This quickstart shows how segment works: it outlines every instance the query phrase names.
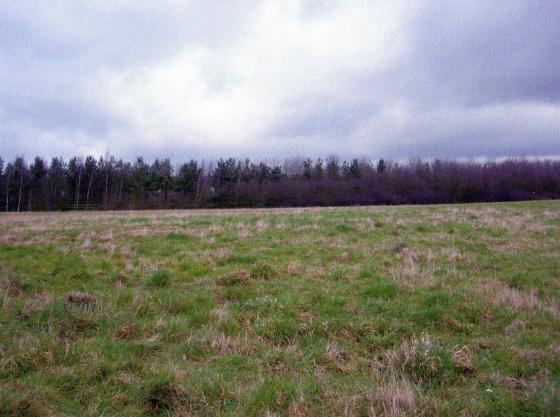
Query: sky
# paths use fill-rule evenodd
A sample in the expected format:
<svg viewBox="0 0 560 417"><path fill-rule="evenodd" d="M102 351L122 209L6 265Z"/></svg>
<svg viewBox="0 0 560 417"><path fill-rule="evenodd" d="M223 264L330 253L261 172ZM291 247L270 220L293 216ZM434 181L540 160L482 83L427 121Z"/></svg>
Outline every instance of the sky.
<svg viewBox="0 0 560 417"><path fill-rule="evenodd" d="M413 158L539 157L560 155L560 3L556 0L412 0L281 0L0 0L0 157L42 157L111 154L124 159L167 157L176 160L228 157L273 158L338 155L344 158L359 157L400 159Z"/></svg>

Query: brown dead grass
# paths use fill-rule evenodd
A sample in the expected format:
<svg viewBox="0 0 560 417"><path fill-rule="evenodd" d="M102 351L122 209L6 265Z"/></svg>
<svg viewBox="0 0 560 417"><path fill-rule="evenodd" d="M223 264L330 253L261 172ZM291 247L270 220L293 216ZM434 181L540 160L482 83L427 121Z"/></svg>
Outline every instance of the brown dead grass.
<svg viewBox="0 0 560 417"><path fill-rule="evenodd" d="M334 341L328 342L325 350L324 357L326 364L330 365L340 372L346 373L347 372L351 372L356 370L358 366L357 357L350 352L343 349Z"/></svg>
<svg viewBox="0 0 560 417"><path fill-rule="evenodd" d="M250 345L247 338L243 339L235 338L221 333L209 336L210 344L211 348L214 354L223 355L250 355L254 352L254 348Z"/></svg>
<svg viewBox="0 0 560 417"><path fill-rule="evenodd" d="M313 417L314 415L308 407L304 398L300 397L299 399L291 404L288 409L288 417Z"/></svg>
<svg viewBox="0 0 560 417"><path fill-rule="evenodd" d="M66 295L64 300L66 305L85 308L85 307L89 307L93 305L95 298L91 294L83 292L71 292Z"/></svg>
<svg viewBox="0 0 560 417"><path fill-rule="evenodd" d="M424 332L420 337L414 337L404 340L398 349L382 351L380 360L372 363L374 371L384 369L399 375L405 375L413 381L421 383L432 376L438 374L440 363L438 352L441 348L438 341ZM470 360L464 359L467 364L472 362Z"/></svg>
<svg viewBox="0 0 560 417"><path fill-rule="evenodd" d="M300 272L301 268L301 264L299 261L295 260L290 262L287 267L287 275L291 277L296 275Z"/></svg>
<svg viewBox="0 0 560 417"><path fill-rule="evenodd" d="M385 383L381 383L374 394L368 397L369 407L368 416L391 417L403 417L416 415L416 396L414 387L412 383L404 377L396 375L391 375Z"/></svg>
<svg viewBox="0 0 560 417"><path fill-rule="evenodd" d="M407 287L421 287L433 284L435 281L434 273L435 269L435 257L434 252L430 249L415 249L400 245L396 248L398 252L398 257L401 261L400 265L391 266L388 271L398 284Z"/></svg>
<svg viewBox="0 0 560 417"><path fill-rule="evenodd" d="M114 334L114 338L120 340L132 340L138 337L138 330L136 326L134 324L130 323L126 323L118 327Z"/></svg>
<svg viewBox="0 0 560 417"><path fill-rule="evenodd" d="M476 369L474 365L474 358L472 353L470 349L466 346L458 347L460 346L455 346L452 350L452 360L454 364L462 373L467 374L471 374L475 373Z"/></svg>
<svg viewBox="0 0 560 417"><path fill-rule="evenodd" d="M21 317L25 318L29 318L32 314L48 305L53 301L53 297L50 293L44 292L45 293L35 294L25 300L25 303L20 312Z"/></svg>
<svg viewBox="0 0 560 417"><path fill-rule="evenodd" d="M216 280L217 284L220 285L226 286L238 284L245 284L249 282L251 278L251 274L246 270L240 270L225 274Z"/></svg>
<svg viewBox="0 0 560 417"><path fill-rule="evenodd" d="M515 319L505 328L504 333L509 337L514 337L521 332L525 330L527 326L527 322L525 320L519 319Z"/></svg>
<svg viewBox="0 0 560 417"><path fill-rule="evenodd" d="M269 224L265 221L261 219L259 219L256 223L256 230L260 233L267 231L269 228Z"/></svg>
<svg viewBox="0 0 560 417"><path fill-rule="evenodd" d="M220 325L228 321L231 315L229 308L229 303L225 302L224 304L221 304L212 309L209 313L209 316L212 321L218 325Z"/></svg>
<svg viewBox="0 0 560 417"><path fill-rule="evenodd" d="M0 280L0 293L10 297L15 297L20 296L23 292L23 286L21 282L15 275L12 271L5 271L2 278Z"/></svg>
<svg viewBox="0 0 560 417"><path fill-rule="evenodd" d="M560 311L556 302L552 299L541 300L538 296L538 292L535 288L528 291L521 291L510 287L496 280L486 280L478 288L477 292L485 301L488 306L495 307L504 307L511 311L531 311L540 310L548 313L555 319L560 319Z"/></svg>

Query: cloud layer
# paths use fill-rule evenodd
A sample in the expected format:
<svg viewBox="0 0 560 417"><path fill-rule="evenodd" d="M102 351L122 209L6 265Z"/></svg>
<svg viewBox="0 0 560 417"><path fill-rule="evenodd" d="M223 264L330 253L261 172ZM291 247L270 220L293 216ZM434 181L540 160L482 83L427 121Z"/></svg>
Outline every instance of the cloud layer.
<svg viewBox="0 0 560 417"><path fill-rule="evenodd" d="M0 15L0 155L50 156L109 152L128 159L141 154L149 158L160 156L208 158L223 156L279 157L300 154L404 158L545 155L560 155L560 7L556 1L368 1L254 0L223 2L201 1L47 1L8 0Z"/></svg>

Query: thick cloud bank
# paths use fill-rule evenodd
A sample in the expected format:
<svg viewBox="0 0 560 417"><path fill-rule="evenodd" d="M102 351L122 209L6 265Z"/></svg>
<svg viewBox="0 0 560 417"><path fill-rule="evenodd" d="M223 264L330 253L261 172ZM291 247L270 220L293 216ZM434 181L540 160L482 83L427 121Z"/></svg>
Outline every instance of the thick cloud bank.
<svg viewBox="0 0 560 417"><path fill-rule="evenodd" d="M557 1L404 1L254 0L221 2L190 0L103 1L61 0L53 1L7 0L0 11L0 155L50 156L108 152L129 159L141 154L149 158L168 155L176 159L228 156L279 157L300 154L408 158L546 155L560 155L560 6Z"/></svg>

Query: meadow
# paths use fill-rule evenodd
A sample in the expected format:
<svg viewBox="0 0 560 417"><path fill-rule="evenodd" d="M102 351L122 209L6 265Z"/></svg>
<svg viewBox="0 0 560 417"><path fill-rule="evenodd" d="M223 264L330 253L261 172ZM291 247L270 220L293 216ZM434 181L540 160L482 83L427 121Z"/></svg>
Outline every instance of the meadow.
<svg viewBox="0 0 560 417"><path fill-rule="evenodd" d="M0 214L0 416L438 416L560 416L560 201L457 205L330 208Z"/></svg>

